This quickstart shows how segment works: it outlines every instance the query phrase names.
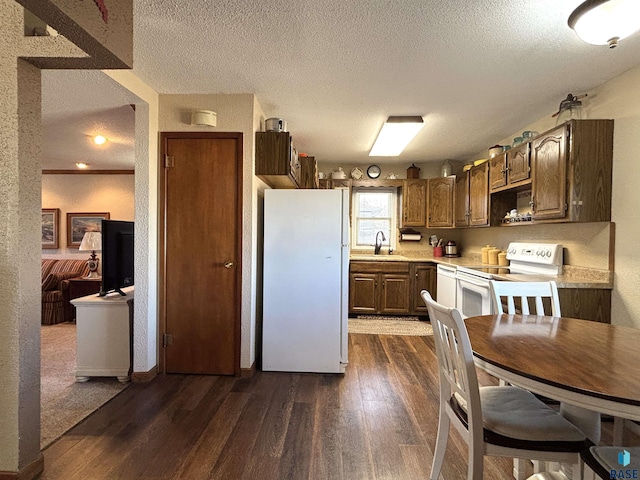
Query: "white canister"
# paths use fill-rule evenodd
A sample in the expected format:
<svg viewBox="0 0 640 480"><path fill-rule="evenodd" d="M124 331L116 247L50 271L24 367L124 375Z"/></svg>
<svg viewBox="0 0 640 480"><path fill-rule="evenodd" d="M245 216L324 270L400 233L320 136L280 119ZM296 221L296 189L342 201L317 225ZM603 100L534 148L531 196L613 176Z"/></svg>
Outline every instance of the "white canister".
<svg viewBox="0 0 640 480"><path fill-rule="evenodd" d="M268 118L265 122L265 130L267 131L284 132L288 131L287 128L287 123L285 120L278 118Z"/></svg>

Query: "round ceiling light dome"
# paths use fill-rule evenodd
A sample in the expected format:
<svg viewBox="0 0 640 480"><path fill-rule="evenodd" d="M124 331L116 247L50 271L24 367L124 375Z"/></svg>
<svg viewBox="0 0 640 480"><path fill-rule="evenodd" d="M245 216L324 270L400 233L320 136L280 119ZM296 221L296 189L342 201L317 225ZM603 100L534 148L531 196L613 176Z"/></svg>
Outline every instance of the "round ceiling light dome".
<svg viewBox="0 0 640 480"><path fill-rule="evenodd" d="M577 7L569 17L568 24L584 42L595 45L609 45L609 48L615 48L620 40L640 30L640 2L636 0L587 0Z"/></svg>

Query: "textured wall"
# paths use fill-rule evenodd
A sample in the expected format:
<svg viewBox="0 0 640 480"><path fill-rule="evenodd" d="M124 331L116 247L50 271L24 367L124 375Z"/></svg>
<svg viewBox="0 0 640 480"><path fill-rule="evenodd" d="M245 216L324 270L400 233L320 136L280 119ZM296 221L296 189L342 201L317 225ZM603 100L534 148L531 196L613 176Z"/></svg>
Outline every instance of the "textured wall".
<svg viewBox="0 0 640 480"><path fill-rule="evenodd" d="M39 387L40 313L39 245L40 241L40 167L39 163L40 145L40 72L26 62L16 60L22 45L22 9L12 0L0 0L0 79L0 167L2 171L0 178L0 333L0 430L0 471L15 472L40 458L39 441L40 393Z"/></svg>
<svg viewBox="0 0 640 480"><path fill-rule="evenodd" d="M107 22L103 19L103 15L95 1L57 0L16 0L41 19L56 29L63 37L58 37L36 40L39 45L45 45L30 55L30 60L41 68L131 68L133 64L133 0L109 0L103 2L107 12ZM89 55L48 55L46 44L65 42L65 37Z"/></svg>
<svg viewBox="0 0 640 480"><path fill-rule="evenodd" d="M640 125L640 67L636 67L593 90L588 92L572 92L576 94L588 93L588 97L583 100L583 116L587 118L611 118L615 120L614 132L613 179L612 221L616 223L615 250L615 267L614 288L612 298L612 324L634 326L640 328L640 299L637 294L640 283L640 258L636 253L637 241L640 236L639 216L636 208L640 203L640 190L637 186L639 170L637 158L637 153L640 148L640 137L638 133ZM526 130L544 131L555 126L555 120L550 114L530 125L521 127L508 137L497 143L503 144L510 143L515 136ZM598 255L593 256L597 262Z"/></svg>
<svg viewBox="0 0 640 480"><path fill-rule="evenodd" d="M113 70L104 72L131 92L137 97L135 123L136 138L135 149L135 216L136 252L134 323L134 372L148 372L157 366L158 354L158 224L158 121L159 100L157 93L128 71L120 70Z"/></svg>
<svg viewBox="0 0 640 480"><path fill-rule="evenodd" d="M256 281L255 274L256 262L254 258L256 246L256 224L254 220L254 184L259 181L254 175L254 94L221 95L191 94L187 95L160 95L159 127L160 131L196 131L243 132L243 202L242 213L243 217L242 260L241 353L241 369L250 368L255 354L255 340L253 334L255 327L255 310L252 296L256 291ZM190 112L195 109L203 109L217 112L217 127L198 127L190 125Z"/></svg>

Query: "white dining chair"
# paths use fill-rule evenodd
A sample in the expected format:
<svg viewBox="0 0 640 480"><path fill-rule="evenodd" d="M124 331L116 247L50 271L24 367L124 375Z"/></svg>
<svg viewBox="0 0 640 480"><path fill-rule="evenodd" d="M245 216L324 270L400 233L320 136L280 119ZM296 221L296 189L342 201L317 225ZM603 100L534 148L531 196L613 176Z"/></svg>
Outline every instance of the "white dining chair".
<svg viewBox="0 0 640 480"><path fill-rule="evenodd" d="M490 288L494 313L499 314L520 314L548 315L557 317L561 316L561 311L556 281L528 282L502 281L490 280ZM600 413L563 403L560 407L561 414L584 431L589 439L596 444L600 442ZM534 461L534 472L539 472L544 469L556 470L557 466L553 465L540 466L538 462ZM514 469L521 473L525 468L521 465L516 465ZM504 381L500 379L500 384L504 386ZM545 304L549 306L545 312ZM520 301L516 305L516 300ZM506 312L504 308L506 304Z"/></svg>
<svg viewBox="0 0 640 480"><path fill-rule="evenodd" d="M556 281L534 282L523 282L501 281L490 280L490 284L494 313L499 314L517 314L515 313L542 315L561 316L559 298ZM550 311L545 314L544 303L545 297L550 303ZM517 311L515 301L518 297L520 300L520 311ZM535 306L535 311L531 313L529 304L530 300ZM507 311L505 312L503 306L503 300L507 306Z"/></svg>
<svg viewBox="0 0 640 480"><path fill-rule="evenodd" d="M438 429L434 457L430 476L430 480L438 480L444 460L450 427L452 423L468 444L468 480L483 480L483 455L530 459L573 464L574 478L580 478L582 467L580 452L592 445L582 431L526 390L512 386L495 386L479 387L470 340L463 320L459 311L439 304L432 299L428 291L422 290L421 295L427 307L434 334L440 381L440 400Z"/></svg>
<svg viewBox="0 0 640 480"><path fill-rule="evenodd" d="M588 480L618 478L638 478L640 469L640 447L593 446L582 452L582 458L585 464L585 471L584 480ZM612 470L615 470L615 475L612 475ZM621 469L623 471L621 476L620 474Z"/></svg>

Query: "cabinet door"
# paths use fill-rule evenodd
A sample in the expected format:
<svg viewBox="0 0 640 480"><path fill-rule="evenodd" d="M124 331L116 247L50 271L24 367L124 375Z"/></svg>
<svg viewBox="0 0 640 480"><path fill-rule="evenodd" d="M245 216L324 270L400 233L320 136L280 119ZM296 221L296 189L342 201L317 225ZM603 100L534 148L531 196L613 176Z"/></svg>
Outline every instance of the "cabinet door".
<svg viewBox="0 0 640 480"><path fill-rule="evenodd" d="M501 154L494 157L489 160L489 174L490 190L492 191L506 185L505 154Z"/></svg>
<svg viewBox="0 0 640 480"><path fill-rule="evenodd" d="M426 224L426 181L418 179L403 180L402 203L403 212L402 217L402 226L411 226L424 227Z"/></svg>
<svg viewBox="0 0 640 480"><path fill-rule="evenodd" d="M256 132L255 170L255 174L273 188L298 188L300 173L300 165L295 147L293 145L291 135L287 132Z"/></svg>
<svg viewBox="0 0 640 480"><path fill-rule="evenodd" d="M539 219L564 218L566 213L566 169L567 135L566 125L564 125L532 141L532 196L531 200L532 206L532 218Z"/></svg>
<svg viewBox="0 0 640 480"><path fill-rule="evenodd" d="M455 176L433 178L428 180L428 210L427 227L453 227L454 223L453 213Z"/></svg>
<svg viewBox="0 0 640 480"><path fill-rule="evenodd" d="M469 172L465 172L456 177L455 188L455 227L464 227L469 225Z"/></svg>
<svg viewBox="0 0 640 480"><path fill-rule="evenodd" d="M411 305L412 313L420 315L427 315L427 308L419 293L423 290L428 290L433 298L437 298L436 285L436 266L431 264L412 264L412 280L413 284L411 290Z"/></svg>
<svg viewBox="0 0 640 480"><path fill-rule="evenodd" d="M349 311L353 313L370 314L374 314L378 312L377 292L378 280L379 274L365 273L350 273L349 296Z"/></svg>
<svg viewBox="0 0 640 480"><path fill-rule="evenodd" d="M474 226L484 226L489 224L489 191L488 187L489 169L489 164L485 163L471 168L469 172L469 225Z"/></svg>
<svg viewBox="0 0 640 480"><path fill-rule="evenodd" d="M409 299L410 287L409 276L406 274L381 274L380 305L380 314L409 313Z"/></svg>
<svg viewBox="0 0 640 480"><path fill-rule="evenodd" d="M507 152L507 168L508 184L514 184L526 180L530 178L530 162L529 143L524 143Z"/></svg>

